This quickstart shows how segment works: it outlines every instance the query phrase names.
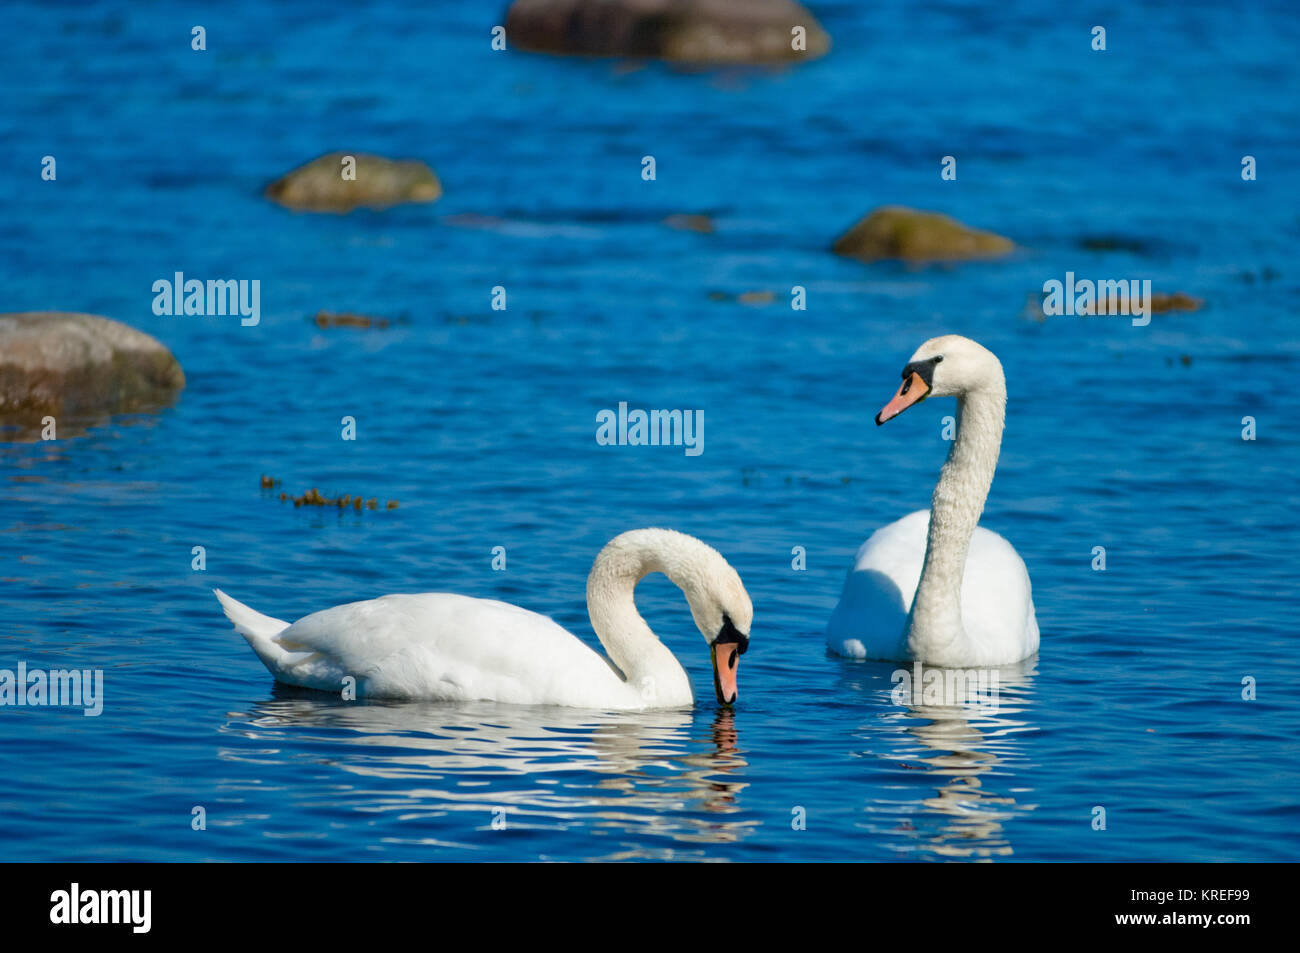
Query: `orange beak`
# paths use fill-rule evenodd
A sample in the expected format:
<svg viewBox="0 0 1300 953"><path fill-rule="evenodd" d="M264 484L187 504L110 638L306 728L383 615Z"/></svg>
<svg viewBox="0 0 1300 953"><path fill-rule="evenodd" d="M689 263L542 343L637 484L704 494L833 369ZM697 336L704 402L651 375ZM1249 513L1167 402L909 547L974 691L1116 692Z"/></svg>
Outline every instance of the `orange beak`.
<svg viewBox="0 0 1300 953"><path fill-rule="evenodd" d="M918 373L913 372L903 383L895 395L881 410L876 416L875 420L878 426L897 416L909 407L922 401L928 394L930 389Z"/></svg>
<svg viewBox="0 0 1300 953"><path fill-rule="evenodd" d="M719 644L715 642L711 647L711 656L713 665L715 694L719 703L726 705L734 704L738 696L737 673L739 653L739 645L733 642Z"/></svg>

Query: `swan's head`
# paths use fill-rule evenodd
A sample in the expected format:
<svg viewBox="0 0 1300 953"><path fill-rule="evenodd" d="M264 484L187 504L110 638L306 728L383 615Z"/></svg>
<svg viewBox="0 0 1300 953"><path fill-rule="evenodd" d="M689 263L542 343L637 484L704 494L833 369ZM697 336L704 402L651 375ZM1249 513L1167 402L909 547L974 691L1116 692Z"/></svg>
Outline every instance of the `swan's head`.
<svg viewBox="0 0 1300 953"><path fill-rule="evenodd" d="M684 592L696 625L709 647L713 665L715 693L720 704L732 705L738 697L737 678L738 660L748 647L753 611L751 600L737 572L718 551L693 536L667 529L654 528L626 531L609 542L597 557L588 580L588 605L594 629L613 656L616 652L611 645L627 627L627 617L618 615L614 608L629 597L637 582L649 573L663 572ZM634 620L647 636L653 636L638 615Z"/></svg>
<svg viewBox="0 0 1300 953"><path fill-rule="evenodd" d="M704 570L697 585L685 590L695 623L709 646L713 668L715 693L720 704L734 704L738 696L738 659L748 648L753 615L752 603L737 573L723 557L710 549L717 560L710 559L703 566Z"/></svg>
<svg viewBox="0 0 1300 953"><path fill-rule="evenodd" d="M929 396L960 396L996 384L1004 386L1001 364L993 353L971 339L958 335L945 335L928 340L917 349L902 370L903 383L895 395L876 416L876 424L881 425Z"/></svg>

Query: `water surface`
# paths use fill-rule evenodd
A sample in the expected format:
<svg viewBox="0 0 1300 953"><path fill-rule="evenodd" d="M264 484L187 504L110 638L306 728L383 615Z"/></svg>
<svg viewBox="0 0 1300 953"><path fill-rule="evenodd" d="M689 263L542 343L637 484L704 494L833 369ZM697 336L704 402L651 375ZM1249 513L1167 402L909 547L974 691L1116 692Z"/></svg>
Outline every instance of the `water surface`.
<svg viewBox="0 0 1300 953"><path fill-rule="evenodd" d="M830 57L792 70L693 72L490 51L500 5L447 5L431 16L388 1L334 10L237 2L208 23L208 52L189 50L192 13L156 5L10 6L0 93L3 311L55 308L108 314L159 336L179 357L190 383L173 410L99 424L81 438L0 446L0 668L103 668L105 711L0 708L0 855L7 859L119 859L1296 860L1298 849L1295 606L1300 339L1294 329L1299 16L1289 5L1131 4L1072 20L1033 4L814 4L836 45ZM656 576L637 591L646 617L691 670L697 708L637 715L430 704L355 704L277 687L220 613L212 586L282 619L391 591L446 590L519 602L593 641L583 603L585 573L599 548L621 530L662 524L705 538L735 564L757 611L734 714L713 704L706 650L676 589ZM934 399L879 430L871 421L920 341L948 331L973 336L1001 356L1011 397L1001 463L983 522L1013 542L1029 566L1043 639L1039 658L1004 674L998 706L892 704L892 665L827 658L821 635L856 547L876 527L926 505L947 447L940 430L954 403ZM427 159L446 186L438 204L340 216L293 215L262 200L259 189L287 169L336 147ZM825 249L858 216L889 202L938 209L1013 237L1025 250L1001 263L926 269L838 260ZM1202 311L1158 315L1143 329L1121 318L1026 318L1025 299L1068 270L1093 278L1141 278L1206 299ZM174 274L262 281L262 320L153 316L151 283ZM705 449L597 447L595 413L618 406L704 410ZM296 509L276 496L311 488L401 501L394 511ZM318 329L309 318L322 308L388 317L388 330ZM665 228L667 214L713 215L712 236ZM1108 25L1108 52L1089 49L1095 18ZM939 180L943 155L958 157L958 181ZM745 291L773 291L766 307L733 300ZM57 156L57 182L39 180L44 154ZM1088 235L1121 238L1118 249L1082 247ZM808 310L788 308L793 285L807 288ZM1258 181L1240 180L1246 154L1258 157ZM340 440L342 417L357 418L358 440ZM490 309L492 287L507 288L508 310ZM645 154L657 157L657 181L640 179ZM191 570L193 546L206 547L206 572ZM507 571L491 570L494 546L506 547Z"/></svg>

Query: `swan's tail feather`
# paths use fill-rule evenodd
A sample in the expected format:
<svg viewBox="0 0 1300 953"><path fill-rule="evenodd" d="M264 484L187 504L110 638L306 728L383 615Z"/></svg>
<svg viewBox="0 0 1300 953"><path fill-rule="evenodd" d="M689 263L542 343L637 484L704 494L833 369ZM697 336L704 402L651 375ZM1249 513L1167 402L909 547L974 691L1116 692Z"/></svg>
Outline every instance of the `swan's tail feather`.
<svg viewBox="0 0 1300 953"><path fill-rule="evenodd" d="M264 615L230 597L220 590L214 589L214 593L221 604L224 612L235 628L246 640L266 666L274 674L278 674L289 653L274 641L275 637L289 627L289 623Z"/></svg>

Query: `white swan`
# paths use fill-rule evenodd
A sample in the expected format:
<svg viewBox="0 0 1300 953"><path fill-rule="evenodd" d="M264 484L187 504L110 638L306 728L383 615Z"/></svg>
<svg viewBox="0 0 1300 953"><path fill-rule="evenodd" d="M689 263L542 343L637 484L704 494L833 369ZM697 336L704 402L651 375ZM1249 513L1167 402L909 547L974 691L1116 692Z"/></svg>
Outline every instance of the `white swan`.
<svg viewBox="0 0 1300 953"><path fill-rule="evenodd" d="M876 531L860 548L826 632L828 649L842 656L887 660L918 660L942 667L999 666L1027 658L1038 650L1039 636L1027 568L1013 547L1000 535L977 526L994 476L1004 424L1006 389L1002 367L995 355L974 341L956 334L925 341L903 370L900 390L875 418L878 426L929 396L957 396L958 430L932 498L931 511L917 511Z"/></svg>
<svg viewBox="0 0 1300 953"><path fill-rule="evenodd" d="M724 705L736 702L738 656L747 649L753 607L737 573L718 552L694 537L666 529L642 529L622 533L603 547L588 577L587 600L592 626L610 658L603 657L549 618L508 603L447 593L401 594L338 606L309 615L292 624L265 616L214 589L227 616L275 678L287 684L340 693L351 675L359 697L460 701L474 700L601 709L634 710L691 706L694 699L688 675L669 649L654 635L635 607L633 593L638 580L653 572L664 572L685 594L696 624L711 649L716 697Z"/></svg>

